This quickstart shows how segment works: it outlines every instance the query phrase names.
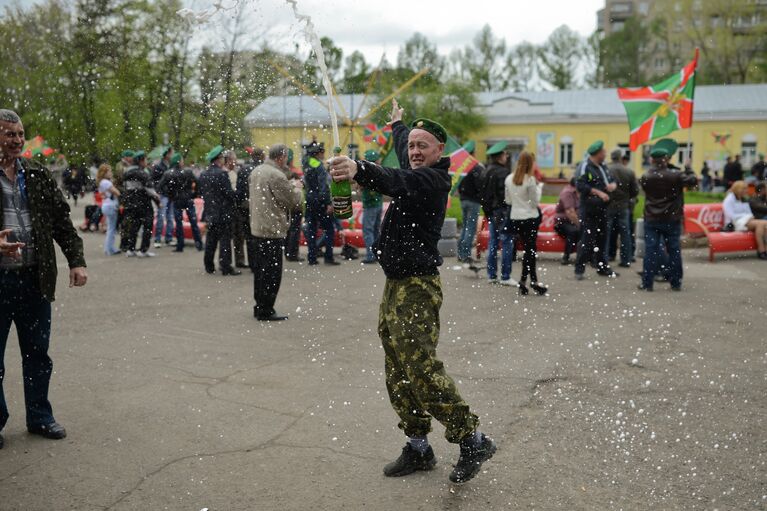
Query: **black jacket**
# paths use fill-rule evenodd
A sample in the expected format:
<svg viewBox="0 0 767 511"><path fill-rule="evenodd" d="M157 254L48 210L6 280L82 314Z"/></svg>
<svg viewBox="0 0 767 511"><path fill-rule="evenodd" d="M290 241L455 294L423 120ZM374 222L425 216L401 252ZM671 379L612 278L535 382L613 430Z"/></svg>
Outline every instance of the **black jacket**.
<svg viewBox="0 0 767 511"><path fill-rule="evenodd" d="M209 168L202 172L198 180L200 192L205 202L205 221L212 223L220 223L231 222L233 216L236 197L236 193L232 188L230 180L226 172L216 165L211 165Z"/></svg>
<svg viewBox="0 0 767 511"><path fill-rule="evenodd" d="M153 168L151 174L152 181L155 188L159 193L165 194L159 184L165 174L169 168L164 160L160 160Z"/></svg>
<svg viewBox="0 0 767 511"><path fill-rule="evenodd" d="M156 195L153 187L153 183L148 172L140 167L134 165L125 170L123 177L123 186L125 191L122 197L122 202L126 210L145 212L152 210L152 197Z"/></svg>
<svg viewBox="0 0 767 511"><path fill-rule="evenodd" d="M607 209L609 203L591 194L592 188L607 193L607 185L613 181L610 172L604 164L599 165L588 159L587 159L581 173L576 181L576 186L581 198L581 205L582 209L585 214L597 213L604 213Z"/></svg>
<svg viewBox="0 0 767 511"><path fill-rule="evenodd" d="M646 174L641 177L639 182L645 193L646 197L644 211L644 217L646 221L672 222L681 220L684 215L684 187L693 188L697 183L697 179L694 173L690 171L683 172L666 168L651 167Z"/></svg>
<svg viewBox="0 0 767 511"><path fill-rule="evenodd" d="M608 166L612 178L617 185L615 190L609 194L610 200L608 209L612 211L629 209L632 200L636 198L638 194L638 183L633 171L620 163L613 163Z"/></svg>
<svg viewBox="0 0 767 511"><path fill-rule="evenodd" d="M175 202L186 202L194 198L196 186L196 179L191 169L182 169L176 166L164 173L158 185L159 190L171 200Z"/></svg>
<svg viewBox="0 0 767 511"><path fill-rule="evenodd" d="M448 196L451 188L451 179L448 173L450 159L444 156L432 167L424 167L411 170L407 156L407 141L409 129L399 120L392 125L395 149L402 169L385 168L367 161L357 161L358 171L354 180L364 187L393 197L383 220L380 234L373 248L378 254L378 258L387 278L395 279L438 274L438 267L443 263L437 247L445 215Z"/></svg>
<svg viewBox="0 0 767 511"><path fill-rule="evenodd" d="M237 197L236 201L238 206L239 207L245 210L249 210L249 178L256 166L252 164L248 164L243 166L237 171L236 188L236 193Z"/></svg>
<svg viewBox="0 0 767 511"><path fill-rule="evenodd" d="M468 200L481 203L483 196L487 170L481 163L478 163L461 181L458 189L461 201Z"/></svg>
<svg viewBox="0 0 767 511"><path fill-rule="evenodd" d="M505 204L505 180L511 172L509 168L491 162L488 166L485 178L483 198L482 205L487 217L495 210L509 205Z"/></svg>

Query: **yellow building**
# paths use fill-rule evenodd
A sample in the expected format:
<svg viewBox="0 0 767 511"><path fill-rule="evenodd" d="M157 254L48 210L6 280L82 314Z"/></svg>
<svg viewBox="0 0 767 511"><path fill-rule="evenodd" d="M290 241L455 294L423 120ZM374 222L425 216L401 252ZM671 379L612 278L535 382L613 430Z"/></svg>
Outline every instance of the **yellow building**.
<svg viewBox="0 0 767 511"><path fill-rule="evenodd" d="M486 128L470 137L477 141L477 157L484 161L486 148L501 140L509 141L512 157L524 150L535 152L542 172L549 177L570 176L575 165L584 158L586 148L597 139L603 140L608 150L619 147L628 152L629 130L625 112L615 89L490 93L478 93L478 101L488 120ZM712 170L722 169L727 156L740 154L744 169L748 169L758 158L758 153L767 153L767 84L754 85L698 86L695 92L694 122L691 130L680 130L669 135L681 144L674 161L681 165L687 156L689 140L693 168L699 172L705 159ZM309 97L269 97L246 117L246 125L252 130L253 144L265 146L276 143L288 143L300 154L300 142L309 143L313 137L331 147L333 143L328 125L330 117L325 106ZM363 141L364 127L351 128L347 125L341 128L340 139L344 147L351 143L358 144L360 152L378 145ZM363 112L375 102L371 99L361 106L362 96L341 95L338 99L346 112ZM631 156L632 166L639 175L645 159L636 156L646 154L649 149L647 144Z"/></svg>

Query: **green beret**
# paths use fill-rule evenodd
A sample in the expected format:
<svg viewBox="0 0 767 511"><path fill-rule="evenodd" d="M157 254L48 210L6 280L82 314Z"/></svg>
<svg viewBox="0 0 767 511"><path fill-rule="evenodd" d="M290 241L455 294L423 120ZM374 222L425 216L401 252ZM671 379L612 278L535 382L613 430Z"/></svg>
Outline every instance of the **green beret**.
<svg viewBox="0 0 767 511"><path fill-rule="evenodd" d="M470 153L474 152L476 148L476 144L474 140L468 140L463 146L463 147L466 151Z"/></svg>
<svg viewBox="0 0 767 511"><path fill-rule="evenodd" d="M172 157L170 161L170 166L175 166L179 164L182 158L182 157L181 153L175 153Z"/></svg>
<svg viewBox="0 0 767 511"><path fill-rule="evenodd" d="M411 129L420 129L430 133L441 143L445 143L447 139L447 134L445 128L435 121L425 118L418 118L411 125Z"/></svg>
<svg viewBox="0 0 767 511"><path fill-rule="evenodd" d="M172 150L174 148L170 145L167 146L162 149L161 157L164 158L168 153L168 152Z"/></svg>
<svg viewBox="0 0 767 511"><path fill-rule="evenodd" d="M672 139L666 138L660 140L652 147L650 152L650 156L654 158L666 157L670 157L675 154L678 148L677 142Z"/></svg>
<svg viewBox="0 0 767 511"><path fill-rule="evenodd" d="M133 158L135 154L133 150L127 149L121 153L121 158Z"/></svg>
<svg viewBox="0 0 767 511"><path fill-rule="evenodd" d="M137 163L142 159L146 158L146 154L144 151L138 150L140 151L135 152L133 156L133 159L134 163Z"/></svg>
<svg viewBox="0 0 767 511"><path fill-rule="evenodd" d="M594 142L587 148L587 152L589 155L593 155L601 151L604 147L604 143L602 140L598 140Z"/></svg>
<svg viewBox="0 0 767 511"><path fill-rule="evenodd" d="M209 151L209 153L205 156L206 161L211 162L218 158L224 150L223 146L219 145L218 145Z"/></svg>
<svg viewBox="0 0 767 511"><path fill-rule="evenodd" d="M500 141L491 146L486 152L486 156L491 156L499 154L503 152L507 149L508 145L508 141Z"/></svg>
<svg viewBox="0 0 767 511"><path fill-rule="evenodd" d="M290 148L288 148L288 159L287 157L288 162L292 162L294 158L294 151Z"/></svg>
<svg viewBox="0 0 767 511"><path fill-rule="evenodd" d="M379 160L380 158L380 153L372 149L365 151L364 155L364 159L371 162L375 162Z"/></svg>
<svg viewBox="0 0 767 511"><path fill-rule="evenodd" d="M765 158L765 154L763 153L759 153L759 155L758 155L760 159L764 159Z"/></svg>

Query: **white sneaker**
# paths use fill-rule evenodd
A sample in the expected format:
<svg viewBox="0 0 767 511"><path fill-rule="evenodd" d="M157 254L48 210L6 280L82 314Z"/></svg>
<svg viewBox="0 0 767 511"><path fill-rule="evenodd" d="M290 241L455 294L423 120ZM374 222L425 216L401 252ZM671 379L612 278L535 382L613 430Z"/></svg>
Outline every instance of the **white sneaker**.
<svg viewBox="0 0 767 511"><path fill-rule="evenodd" d="M516 287L519 285L518 284L515 280L511 279L507 279L505 280L501 280L500 279L499 284L503 286L511 286Z"/></svg>
<svg viewBox="0 0 767 511"><path fill-rule="evenodd" d="M498 283L498 279L496 278L488 278L488 283L491 284L496 284Z"/></svg>
<svg viewBox="0 0 767 511"><path fill-rule="evenodd" d="M154 248L160 248L162 247L162 243L158 242L155 242L154 244Z"/></svg>
<svg viewBox="0 0 767 511"><path fill-rule="evenodd" d="M153 252L149 251L145 252L140 252L136 255L139 257L145 258L146 257L154 257L157 255Z"/></svg>
<svg viewBox="0 0 767 511"><path fill-rule="evenodd" d="M129 257L136 257L137 255L136 251L131 250L127 250L129 251L126 251L126 256Z"/></svg>

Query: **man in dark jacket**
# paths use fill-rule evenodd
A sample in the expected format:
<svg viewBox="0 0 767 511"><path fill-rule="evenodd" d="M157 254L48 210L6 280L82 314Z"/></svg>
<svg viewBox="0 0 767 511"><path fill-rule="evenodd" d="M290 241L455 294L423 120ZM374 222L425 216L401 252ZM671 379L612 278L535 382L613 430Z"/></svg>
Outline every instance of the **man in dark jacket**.
<svg viewBox="0 0 767 511"><path fill-rule="evenodd" d="M172 156L170 163L170 168L163 176L159 184L160 188L164 190L167 196L172 203L173 207L175 225L176 245L174 252L183 252L185 244L183 222L183 214L185 210L190 223L195 246L199 252L203 249L200 230L198 226L194 198L196 194L197 182L192 170L184 167L182 155L177 153Z"/></svg>
<svg viewBox="0 0 767 511"><path fill-rule="evenodd" d="M306 228L305 235L308 251L308 265L318 265L317 256L316 236L318 224L323 229L325 237L324 263L330 265L336 265L341 264L333 258L333 247L335 236L335 227L327 172L323 166L323 162L325 153L323 144L312 143L307 149L307 155L303 167L304 177L303 177L306 196Z"/></svg>
<svg viewBox="0 0 767 511"><path fill-rule="evenodd" d="M511 237L507 232L507 225L509 214L509 206L505 201L505 181L510 172L507 149L508 143L503 141L497 143L489 148L486 153L490 159L485 178L482 207L489 223L489 237L487 257L487 275L490 283L497 282L497 252L500 246L502 252L501 269L501 282L508 285L512 282L510 278L512 262L514 255L514 248Z"/></svg>
<svg viewBox="0 0 767 511"><path fill-rule="evenodd" d="M234 211L236 196L227 173L222 169L224 148L219 145L214 148L207 154L206 159L211 165L199 176L200 192L205 202L204 216L207 223L207 230L205 243L204 262L205 271L210 274L215 273L214 258L217 247L219 251L219 269L223 275L240 275L241 271L232 268L231 228Z"/></svg>
<svg viewBox="0 0 767 511"><path fill-rule="evenodd" d="M609 170L604 166L605 152L603 141L599 140L591 144L587 150L589 156L582 167L580 174L576 181L576 186L581 198L581 243L579 247L575 264L575 280L582 280L584 276L586 263L590 261L597 265L597 273L604 276L613 277L619 276L609 266L605 252L607 232L607 209L610 198L608 194L616 189L616 185L610 176Z"/></svg>
<svg viewBox="0 0 767 511"><path fill-rule="evenodd" d="M740 160L740 155L736 154L733 161L729 156L723 171L723 175L725 187L729 189L734 182L737 181L743 180L744 176L743 169Z"/></svg>
<svg viewBox="0 0 767 511"><path fill-rule="evenodd" d="M394 100L391 118L395 148L402 169L388 169L368 161L355 161L343 156L333 158L330 163L333 178L338 181L353 179L360 185L392 197L376 245L379 261L387 278L379 314L379 332L384 348L387 387L392 405L401 420L399 426L410 439L399 458L384 468L385 476L399 477L421 470L431 470L437 462L427 439L433 416L445 426L448 442L460 444L460 457L449 478L454 482L466 482L477 474L483 462L490 458L496 450L494 442L477 430L479 421L459 394L453 381L446 373L442 362L435 357L439 333L439 311L443 300L438 268L442 262L438 247L451 181L448 171L450 159L442 156L446 135L444 128L434 121L417 118L410 131L401 121L402 111Z"/></svg>
<svg viewBox="0 0 767 511"><path fill-rule="evenodd" d="M760 182L756 184L755 189L756 194L749 202L752 213L756 219L767 219L767 184L764 182Z"/></svg>
<svg viewBox="0 0 767 511"><path fill-rule="evenodd" d="M486 169L480 162L463 177L459 185L458 190L461 203L462 219L462 229L458 244L457 255L459 262L473 262L471 258L471 252L474 242L484 189ZM477 144L471 139L463 146L472 157Z"/></svg>
<svg viewBox="0 0 767 511"><path fill-rule="evenodd" d="M169 169L171 160L175 154L172 146L166 146L163 150L161 160L156 164L152 170L152 179L154 188L158 192L160 199L155 226L155 248L160 248L163 237L163 229L165 229L165 245L171 245L174 229L174 219L173 204L165 192L159 185L162 178Z"/></svg>
<svg viewBox="0 0 767 511"><path fill-rule="evenodd" d="M692 171L681 172L669 169L668 162L676 152L677 146L676 142L670 139L661 139L651 149L652 166L640 180L640 184L646 195L644 211L645 253L643 264L642 282L638 289L652 291L654 278L658 272L662 255L661 239L665 241L665 248L668 253L669 262L668 275L672 290L681 291L683 272L680 241L684 211L684 189L694 187L697 183L697 179Z"/></svg>
<svg viewBox="0 0 767 511"><path fill-rule="evenodd" d="M630 267L632 254L631 253L632 240L631 235L631 223L633 223L632 206L633 200L638 196L638 186L636 177L633 171L627 167L621 162L622 154L622 149L614 149L611 154L611 163L608 167L612 178L616 184L616 188L611 192L607 210L607 242L604 248L606 255L610 253L616 243L616 238L620 235L620 261L619 266L626 268Z"/></svg>
<svg viewBox="0 0 767 511"><path fill-rule="evenodd" d="M235 190L237 207L236 208L245 247L247 253L248 265L252 272L254 271L255 261L255 246L253 237L250 228L249 193L249 178L255 168L264 163L264 151L260 148L254 148L251 153L251 162L244 164L237 170ZM244 255L240 260L244 264ZM234 244L237 251L237 240Z"/></svg>
<svg viewBox="0 0 767 511"><path fill-rule="evenodd" d="M27 428L30 433L53 439L63 439L66 435L65 429L55 421L48 397L49 384L52 371L52 362L48 354L51 326L51 303L54 299L57 271L54 242L58 244L69 263L69 287L86 285L87 279L82 241L77 234L70 219L70 209L49 170L21 157L25 139L23 125L18 115L10 110L0 109L0 231L0 431L6 425L9 415L2 388L5 347L11 325L15 324L21 353ZM0 434L0 449L5 444Z"/></svg>
<svg viewBox="0 0 767 511"><path fill-rule="evenodd" d="M154 188L149 172L147 171L146 156L143 151L137 151L134 156L134 165L128 168L123 175L123 185L126 192L122 195L125 212L124 225L126 256L131 257L154 257L155 253L150 251L153 217L153 209L152 202L160 204L160 198ZM141 244L138 252L135 251L139 229L143 229Z"/></svg>
<svg viewBox="0 0 767 511"><path fill-rule="evenodd" d="M751 175L758 181L765 179L765 175L767 168L767 164L765 161L765 156L763 153L759 153L759 161L753 164L751 171Z"/></svg>

